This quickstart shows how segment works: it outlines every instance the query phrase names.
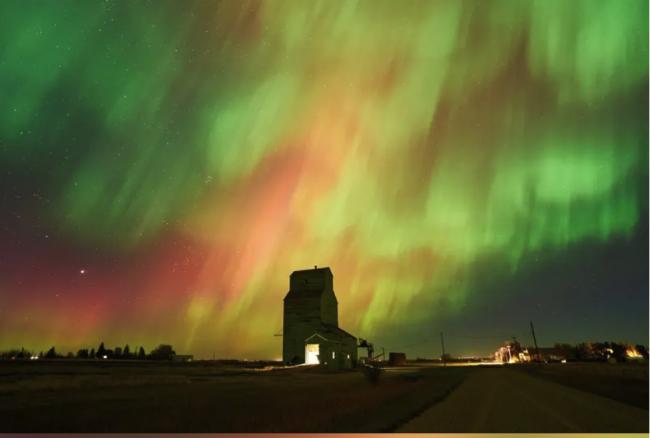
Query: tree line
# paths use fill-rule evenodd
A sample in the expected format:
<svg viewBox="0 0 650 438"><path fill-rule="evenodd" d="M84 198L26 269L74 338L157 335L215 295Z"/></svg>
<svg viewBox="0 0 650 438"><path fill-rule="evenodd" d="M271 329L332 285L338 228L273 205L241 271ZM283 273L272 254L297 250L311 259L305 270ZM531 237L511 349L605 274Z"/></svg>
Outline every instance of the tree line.
<svg viewBox="0 0 650 438"><path fill-rule="evenodd" d="M567 360L582 361L603 361L614 360L618 362L625 362L638 359L648 359L648 351L646 346L640 344L634 345L621 342L588 342L575 345L567 344L555 344L554 348L564 356Z"/></svg>
<svg viewBox="0 0 650 438"><path fill-rule="evenodd" d="M36 353L21 348L20 350L16 349L0 352L0 359L9 360L60 359L88 359L111 360L172 360L176 354L172 346L168 344L161 344L150 352L148 354L142 346L136 349L132 350L128 344L123 347L106 348L103 341L97 348L83 348L78 350L76 354L69 352L65 355L58 352L54 346L45 352Z"/></svg>
<svg viewBox="0 0 650 438"><path fill-rule="evenodd" d="M648 360L648 350L646 346L640 344L634 345L622 342L586 342L577 344L557 343L551 348L539 347L539 358L536 357L536 348L532 346L524 347L517 341L510 341L505 343L503 348L507 348L509 356L517 358L524 352L528 354L531 360L556 360L577 361L625 362L643 360Z"/></svg>

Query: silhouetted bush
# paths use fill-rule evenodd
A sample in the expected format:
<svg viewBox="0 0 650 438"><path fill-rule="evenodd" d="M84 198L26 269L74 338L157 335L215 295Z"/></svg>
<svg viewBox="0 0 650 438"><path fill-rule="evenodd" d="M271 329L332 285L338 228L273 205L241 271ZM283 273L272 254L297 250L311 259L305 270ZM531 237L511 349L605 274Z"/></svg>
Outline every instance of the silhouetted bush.
<svg viewBox="0 0 650 438"><path fill-rule="evenodd" d="M172 360L175 354L175 352L171 345L161 344L155 349L150 352L149 358L153 360Z"/></svg>
<svg viewBox="0 0 650 438"><path fill-rule="evenodd" d="M23 348L20 350L13 349L8 351L0 352L0 359L20 360L29 359L32 354L28 351Z"/></svg>
<svg viewBox="0 0 650 438"><path fill-rule="evenodd" d="M618 362L626 362L627 360L627 353L626 355L627 346L623 344L612 342L611 345L612 353L612 357Z"/></svg>

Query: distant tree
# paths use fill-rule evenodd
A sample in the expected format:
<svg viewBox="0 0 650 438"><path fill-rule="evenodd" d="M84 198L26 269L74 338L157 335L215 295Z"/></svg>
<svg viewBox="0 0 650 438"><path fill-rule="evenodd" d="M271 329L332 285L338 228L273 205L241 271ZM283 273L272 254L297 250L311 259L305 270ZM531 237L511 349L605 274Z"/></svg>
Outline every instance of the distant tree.
<svg viewBox="0 0 650 438"><path fill-rule="evenodd" d="M66 355L67 360L68 359L72 359L74 358L74 354L72 352L68 352Z"/></svg>
<svg viewBox="0 0 650 438"><path fill-rule="evenodd" d="M121 347L116 347L114 351L113 358L117 359L121 359L123 355L123 353Z"/></svg>
<svg viewBox="0 0 650 438"><path fill-rule="evenodd" d="M585 359L584 358L585 355L583 351L583 347L584 343L579 343L574 346L574 355L577 361L581 361Z"/></svg>
<svg viewBox="0 0 650 438"><path fill-rule="evenodd" d="M96 357L96 352L94 348L91 348L91 349L89 353L89 358L95 359L97 356Z"/></svg>
<svg viewBox="0 0 650 438"><path fill-rule="evenodd" d="M567 360L576 360L577 356L575 347L569 344L565 343L557 343L553 346L561 356Z"/></svg>
<svg viewBox="0 0 650 438"><path fill-rule="evenodd" d="M89 353L88 349L79 349L77 353L76 357L80 359L86 359L89 357Z"/></svg>
<svg viewBox="0 0 650 438"><path fill-rule="evenodd" d="M175 353L171 345L165 344L161 344L155 349L151 351L149 357L154 360L171 360L175 354Z"/></svg>
<svg viewBox="0 0 650 438"><path fill-rule="evenodd" d="M99 347L98 348L96 355L98 358L103 359L106 354L106 349L103 342L101 342Z"/></svg>
<svg viewBox="0 0 650 438"><path fill-rule="evenodd" d="M138 359L142 360L146 359L146 354L144 348L142 346L139 348L138 355Z"/></svg>
<svg viewBox="0 0 650 438"><path fill-rule="evenodd" d="M129 359L131 358L131 354L130 349L128 344L126 344L123 349L122 355L124 359Z"/></svg>
<svg viewBox="0 0 650 438"><path fill-rule="evenodd" d="M0 353L0 358L5 359L10 359L14 360L19 359L25 359L29 358L31 354L27 351L23 349L20 350L14 349L6 351Z"/></svg>
<svg viewBox="0 0 650 438"><path fill-rule="evenodd" d="M644 345L638 344L635 347L636 351L640 354L642 355L645 360L648 360L648 349Z"/></svg>
<svg viewBox="0 0 650 438"><path fill-rule="evenodd" d="M574 348L574 353L576 360L580 361L584 361L592 359L591 354L591 350L589 344L585 343L579 343L581 344L577 344Z"/></svg>
<svg viewBox="0 0 650 438"><path fill-rule="evenodd" d="M47 352L44 357L50 359L57 358L57 354L54 346L52 346Z"/></svg>
<svg viewBox="0 0 650 438"><path fill-rule="evenodd" d="M591 344L592 346L593 356L595 360L604 361L608 359L611 354L611 350L610 346L608 342L595 342Z"/></svg>
<svg viewBox="0 0 650 438"><path fill-rule="evenodd" d="M626 362L627 360L627 353L628 345L621 343L611 342L612 355L617 362Z"/></svg>

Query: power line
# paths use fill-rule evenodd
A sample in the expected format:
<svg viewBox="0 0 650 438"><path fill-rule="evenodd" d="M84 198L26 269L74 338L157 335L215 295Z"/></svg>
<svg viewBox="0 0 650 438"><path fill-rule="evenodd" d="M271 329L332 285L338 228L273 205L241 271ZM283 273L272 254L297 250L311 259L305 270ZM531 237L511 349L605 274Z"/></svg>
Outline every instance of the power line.
<svg viewBox="0 0 650 438"><path fill-rule="evenodd" d="M534 342L536 352L537 360L540 361L541 361L540 355L539 354L539 350L535 333L534 326L532 320L530 322L530 326Z"/></svg>

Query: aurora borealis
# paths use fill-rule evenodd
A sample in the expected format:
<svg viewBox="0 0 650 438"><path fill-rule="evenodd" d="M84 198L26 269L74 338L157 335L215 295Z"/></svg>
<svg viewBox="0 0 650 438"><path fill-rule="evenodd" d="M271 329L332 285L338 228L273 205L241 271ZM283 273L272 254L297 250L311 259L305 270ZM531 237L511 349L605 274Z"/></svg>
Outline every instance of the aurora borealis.
<svg viewBox="0 0 650 438"><path fill-rule="evenodd" d="M164 341L199 357L278 358L281 348L282 304L291 271L316 265L332 267L342 327L354 334L408 354L438 355L437 332L447 332L452 354L486 353L511 334L528 343L527 321L535 319L542 343L604 339L648 343L648 3L642 0L418 1L4 1L0 3L0 208L0 347L77 348L99 343L154 346Z"/></svg>

